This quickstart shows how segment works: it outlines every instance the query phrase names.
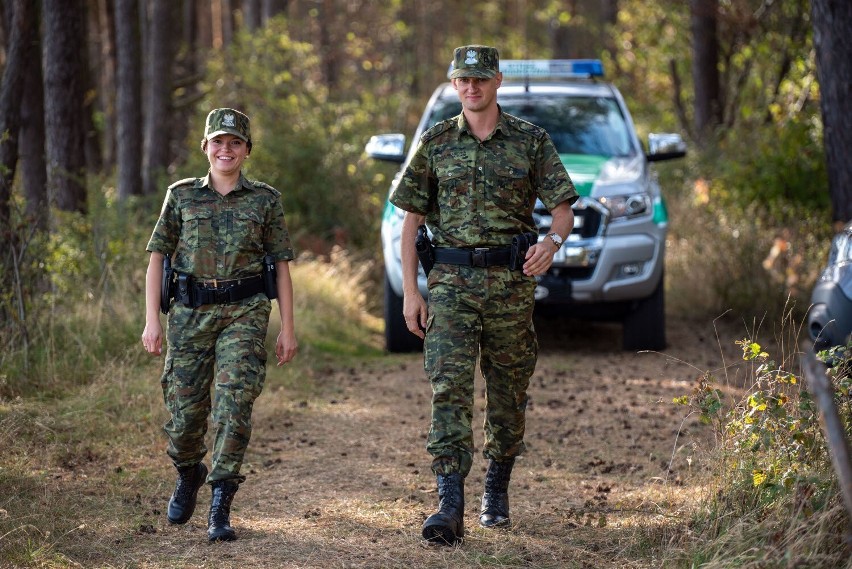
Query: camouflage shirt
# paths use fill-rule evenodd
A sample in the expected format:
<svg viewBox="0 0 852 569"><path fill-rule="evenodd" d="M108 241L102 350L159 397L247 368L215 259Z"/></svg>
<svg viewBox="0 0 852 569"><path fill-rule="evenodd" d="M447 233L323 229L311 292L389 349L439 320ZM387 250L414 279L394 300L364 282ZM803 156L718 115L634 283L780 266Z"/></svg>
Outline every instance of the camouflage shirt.
<svg viewBox="0 0 852 569"><path fill-rule="evenodd" d="M147 246L147 251L173 255L172 266L177 271L188 273L198 278L213 279L225 279L245 277L261 273L264 252L271 254L276 261L293 259L294 255L279 192L267 184L248 180L241 174L234 190L223 196L209 186L209 175L202 178L191 178L179 181L169 187L160 216Z"/></svg>
<svg viewBox="0 0 852 569"><path fill-rule="evenodd" d="M501 111L495 131L481 143L470 131L463 114L438 123L423 134L417 149L390 198L390 202L401 209L426 216L426 221L433 234L433 242L440 247L484 247L507 246L516 234L537 229L532 214L537 195L549 210L565 200L573 204L578 195L550 138L544 129Z"/></svg>

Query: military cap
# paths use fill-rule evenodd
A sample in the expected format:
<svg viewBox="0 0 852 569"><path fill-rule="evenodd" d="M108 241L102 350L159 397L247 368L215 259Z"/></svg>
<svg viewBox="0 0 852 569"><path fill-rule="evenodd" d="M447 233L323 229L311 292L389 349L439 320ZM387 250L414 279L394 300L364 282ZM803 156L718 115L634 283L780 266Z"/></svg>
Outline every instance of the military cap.
<svg viewBox="0 0 852 569"><path fill-rule="evenodd" d="M219 108L211 111L207 116L205 130L205 139L209 140L210 138L224 134L230 134L238 137L247 142L251 141L249 118L244 114L234 109L228 108Z"/></svg>
<svg viewBox="0 0 852 569"><path fill-rule="evenodd" d="M475 77L487 79L493 78L499 71L499 55L497 49L493 47L478 45L465 46L457 47L454 52L453 69L450 76L451 79L462 77Z"/></svg>

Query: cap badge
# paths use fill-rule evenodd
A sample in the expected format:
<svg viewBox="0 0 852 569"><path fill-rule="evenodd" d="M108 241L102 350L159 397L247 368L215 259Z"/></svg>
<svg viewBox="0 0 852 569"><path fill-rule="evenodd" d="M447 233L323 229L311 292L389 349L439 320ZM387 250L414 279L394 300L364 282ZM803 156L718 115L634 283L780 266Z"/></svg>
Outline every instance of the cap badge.
<svg viewBox="0 0 852 569"><path fill-rule="evenodd" d="M473 65L478 64L477 53L475 50L467 50L466 55L465 64L469 65Z"/></svg>
<svg viewBox="0 0 852 569"><path fill-rule="evenodd" d="M235 127L235 115L230 113L228 113L223 116L222 122L223 126L230 127Z"/></svg>

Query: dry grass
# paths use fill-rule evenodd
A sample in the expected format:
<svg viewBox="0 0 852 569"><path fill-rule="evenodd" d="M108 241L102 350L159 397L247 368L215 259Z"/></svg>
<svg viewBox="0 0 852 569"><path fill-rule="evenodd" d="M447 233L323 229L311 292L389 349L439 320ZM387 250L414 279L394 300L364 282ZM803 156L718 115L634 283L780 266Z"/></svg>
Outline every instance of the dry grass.
<svg viewBox="0 0 852 569"><path fill-rule="evenodd" d="M117 351L84 383L74 382L63 399L0 399L0 566L4 568L194 568L198 567L389 568L649 568L690 567L696 559L713 567L817 567L819 530L800 544L781 542L773 549L755 547L756 540L773 534L766 521L746 518L710 545L695 526L695 515L716 485L713 432L670 401L690 391L703 370L723 370L736 359L742 325L734 319L701 325L672 317L666 354L635 354L620 352L620 327L565 321L538 322L543 351L530 388L526 455L517 463L512 484L513 526L510 531L485 531L475 524L486 464L478 454L467 482L466 541L453 549L422 544L419 527L438 501L423 441L428 428L430 391L419 355L386 356L380 352L380 322L364 310L364 276L368 270L338 251L332 263L303 258L294 267L297 324L302 350L296 361L282 368L270 367L266 389L255 407L255 428L243 472L249 477L236 496L232 518L241 538L235 543L208 545L204 525L210 495L203 488L195 516L186 526L169 526L163 513L175 480L160 427L166 418L157 381L163 360L144 357L134 344ZM735 398L743 381L734 370L726 388ZM773 551L795 556L785 565L768 562ZM482 425L480 379L474 425Z"/></svg>

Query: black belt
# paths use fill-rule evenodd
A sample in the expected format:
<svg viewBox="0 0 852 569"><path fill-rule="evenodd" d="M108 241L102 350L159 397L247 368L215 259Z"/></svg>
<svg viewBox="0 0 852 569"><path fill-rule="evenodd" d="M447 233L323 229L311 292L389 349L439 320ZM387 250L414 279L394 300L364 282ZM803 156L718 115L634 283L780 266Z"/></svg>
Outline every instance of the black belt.
<svg viewBox="0 0 852 569"><path fill-rule="evenodd" d="M211 286L200 281L193 281L192 286L191 302L184 302L187 306L197 307L209 304L224 304L236 302L252 296L256 294L265 292L265 286L261 275L226 281L208 281L215 282L216 286Z"/></svg>
<svg viewBox="0 0 852 569"><path fill-rule="evenodd" d="M435 248L435 263L441 263L479 267L484 267L506 265L510 264L511 247L503 247L501 248L475 248L471 249L455 248Z"/></svg>

